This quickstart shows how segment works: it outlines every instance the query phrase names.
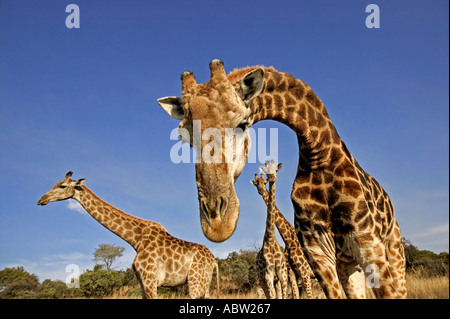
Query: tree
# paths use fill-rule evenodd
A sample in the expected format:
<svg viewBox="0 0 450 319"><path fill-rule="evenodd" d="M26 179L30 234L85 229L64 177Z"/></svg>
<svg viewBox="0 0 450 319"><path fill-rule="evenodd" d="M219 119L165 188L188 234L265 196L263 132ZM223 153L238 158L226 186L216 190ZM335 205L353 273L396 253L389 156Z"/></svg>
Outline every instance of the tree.
<svg viewBox="0 0 450 319"><path fill-rule="evenodd" d="M448 276L449 270L449 254L446 252L441 252L439 255L431 251L425 250L421 250L412 244L411 241L405 238L402 238L403 244L405 249L406 265L406 269L412 271L420 271L423 276L431 277L432 276Z"/></svg>
<svg viewBox="0 0 450 319"><path fill-rule="evenodd" d="M107 270L111 270L112 263L114 262L116 258L120 257L124 254L122 254L125 249L124 247L113 245L115 244L100 244L98 248L97 247L94 253L94 261L98 262L102 262L105 266Z"/></svg>
<svg viewBox="0 0 450 319"><path fill-rule="evenodd" d="M125 270L120 272L123 273L123 285L132 286L136 286L140 285L139 281L134 270L130 267Z"/></svg>
<svg viewBox="0 0 450 319"><path fill-rule="evenodd" d="M419 250L416 246L413 245L411 241L404 237L402 237L402 242L404 247L406 263L406 266L408 269L411 268L413 263L420 251Z"/></svg>
<svg viewBox="0 0 450 319"><path fill-rule="evenodd" d="M40 284L37 275L28 273L22 266L17 267L3 269L0 273L0 299L7 298L35 298Z"/></svg>
<svg viewBox="0 0 450 319"><path fill-rule="evenodd" d="M68 289L65 282L64 282L60 280L53 281L49 279L45 279L42 283L40 287L41 292L40 293L40 297L42 298L46 298L59 299L64 297L64 295Z"/></svg>
<svg viewBox="0 0 450 319"><path fill-rule="evenodd" d="M257 278L255 263L257 252L256 250L241 250L238 252L231 252L226 259L219 260L220 275L223 282L220 286L228 286L229 291L235 290L244 291L242 292L249 291L255 285Z"/></svg>

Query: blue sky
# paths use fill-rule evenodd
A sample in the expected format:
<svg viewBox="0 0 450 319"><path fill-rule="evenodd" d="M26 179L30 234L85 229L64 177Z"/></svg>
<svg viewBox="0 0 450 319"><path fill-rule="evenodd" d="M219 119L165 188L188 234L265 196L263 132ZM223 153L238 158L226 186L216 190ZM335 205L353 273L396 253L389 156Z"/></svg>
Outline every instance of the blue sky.
<svg viewBox="0 0 450 319"><path fill-rule="evenodd" d="M74 172L73 178L86 178L86 185L103 199L130 214L159 222L175 237L204 244L218 257L226 257L228 252L259 247L263 237L266 213L263 201L249 182L259 164L248 164L235 186L241 202L241 211L235 235L222 244L209 242L201 233L193 164L173 164L169 155L175 142L169 139L170 133L178 124L155 103L158 97L181 94L180 74L186 70L193 71L199 83L209 79L208 63L215 58L222 59L228 72L237 67L261 64L289 73L309 84L324 103L340 135L362 167L379 181L391 197L403 235L420 248L437 252L449 250L449 66L448 1L362 1L358 0L328 1L120 1L50 0L42 1L0 0L0 268L22 265L41 279L65 279L67 264L78 264L81 270L93 267L93 251L101 243L115 243L127 248L116 268L129 268L135 253L128 244L105 229L87 214L79 211L73 202L65 201L38 208L36 201L70 170ZM254 128L276 128L278 132L278 160L284 163L277 184L277 204L288 219L293 220L290 192L298 160L298 149L295 134L286 127L273 121L257 123ZM380 7L380 29L367 29L365 8L371 2ZM80 29L67 29L65 8L72 2L80 7Z"/></svg>

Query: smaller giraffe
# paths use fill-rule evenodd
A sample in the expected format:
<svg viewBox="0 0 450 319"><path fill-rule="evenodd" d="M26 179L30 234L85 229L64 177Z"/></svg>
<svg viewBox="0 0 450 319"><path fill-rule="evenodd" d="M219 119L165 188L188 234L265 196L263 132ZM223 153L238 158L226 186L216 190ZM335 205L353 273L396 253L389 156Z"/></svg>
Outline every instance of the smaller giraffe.
<svg viewBox="0 0 450 319"><path fill-rule="evenodd" d="M217 287L217 298L219 294L219 271L217 261L211 252L203 245L185 241L177 238L169 234L161 224L151 221L145 220L129 215L100 199L88 188L84 185L85 179L71 180L72 172L68 172L63 181L59 182L38 201L38 205L45 205L51 202L65 200L71 198L77 200L88 213L106 228L126 241L136 250L136 256L133 263L133 268L140 282L143 298L157 298L157 287L162 286L175 287L187 282L189 287L189 294L191 298L209 298L209 286L212 278L214 267L216 271Z"/></svg>
<svg viewBox="0 0 450 319"><path fill-rule="evenodd" d="M277 172L281 167L281 162L277 167L272 160L272 163L266 162L265 167L259 167L261 173L266 173L269 184L269 192L267 208L267 213L266 226L262 248L258 253L256 259L256 264L260 283L267 298L270 299L287 299L287 287L288 277L287 266L283 251L276 239L274 219L275 195L276 190L275 183L277 176ZM273 286L276 280L279 287Z"/></svg>
<svg viewBox="0 0 450 319"><path fill-rule="evenodd" d="M297 237L294 227L286 219L279 210L275 204L274 206L274 221L285 244L286 249L285 254L290 267L294 272L296 277L302 278L304 288L308 299L312 299L313 297L311 279L314 275L303 252L301 245ZM267 206L269 202L269 193L266 186L267 181L262 173L260 177L255 173L255 180L249 181L255 186L265 202ZM289 280L293 283L292 279Z"/></svg>

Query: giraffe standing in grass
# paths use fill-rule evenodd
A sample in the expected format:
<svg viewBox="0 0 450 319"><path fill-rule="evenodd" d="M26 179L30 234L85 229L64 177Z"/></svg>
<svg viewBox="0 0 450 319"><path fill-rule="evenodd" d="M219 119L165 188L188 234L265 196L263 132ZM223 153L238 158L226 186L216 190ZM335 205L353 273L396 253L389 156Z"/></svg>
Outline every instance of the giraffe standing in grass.
<svg viewBox="0 0 450 319"><path fill-rule="evenodd" d="M296 235L294 227L289 223L279 210L276 205L273 206L274 214L273 214L275 225L276 225L285 244L285 256L288 263L288 271L292 270L297 278L302 278L303 284L303 288L305 289L308 299L312 299L313 295L311 281L311 276L314 275L303 252L302 248ZM267 181L262 173L260 177L255 173L255 180L249 181L257 187L258 192L262 197L267 206L269 203L269 193L266 187ZM298 295L298 287L296 293L294 286L295 280L289 273L294 296Z"/></svg>
<svg viewBox="0 0 450 319"><path fill-rule="evenodd" d="M209 82L198 84L192 72L184 72L181 78L182 98L172 96L158 99L160 105L169 115L178 120L182 138L197 148L197 155L208 149L212 139L207 136L211 128L220 133L222 145L226 145L226 132L234 130L244 146L230 152L229 161L224 160L211 163L204 160L197 161L195 167L198 192L201 228L206 237L212 241L221 242L229 238L234 232L239 215L240 206L234 185L243 170L250 146L250 132L246 129L262 120L274 120L285 124L296 133L298 142L299 160L291 194L295 217L294 224L297 235L315 275L328 298L365 298L366 281L374 280L375 284L368 285L377 298L407 298L405 271L406 264L400 229L396 220L392 203L386 192L374 178L363 170L347 148L332 122L323 103L306 83L287 73L260 66L241 68L227 75L222 61L215 59L209 65L211 73ZM215 134L213 142L217 144L218 134Z"/></svg>
<svg viewBox="0 0 450 319"><path fill-rule="evenodd" d="M191 298L209 298L209 288L214 268L216 269L217 285L217 296L219 296L219 273L217 261L211 252L203 245L185 241L171 235L158 223L129 215L100 199L88 188L84 185L85 179L71 180L72 172L66 173L65 180L59 182L38 201L38 205L45 205L51 202L64 200L72 198L78 201L89 214L109 230L129 243L137 252L132 266L140 282L143 298L157 298L157 287L162 286L176 287L187 282L189 287L189 294Z"/></svg>
<svg viewBox="0 0 450 319"><path fill-rule="evenodd" d="M276 239L274 218L275 196L276 189L275 184L277 177L277 172L281 167L281 163L276 167L273 161L270 165L267 161L264 168L260 167L261 173L266 173L269 184L269 191L267 209L266 227L262 247L258 253L256 259L256 264L259 280L265 294L268 299L287 299L288 277L287 264L283 250L279 245Z"/></svg>

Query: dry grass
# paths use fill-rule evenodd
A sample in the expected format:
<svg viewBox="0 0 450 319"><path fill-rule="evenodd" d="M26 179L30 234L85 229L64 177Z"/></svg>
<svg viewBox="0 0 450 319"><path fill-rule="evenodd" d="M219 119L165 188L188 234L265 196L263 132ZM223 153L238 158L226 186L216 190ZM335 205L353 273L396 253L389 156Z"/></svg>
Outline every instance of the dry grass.
<svg viewBox="0 0 450 319"><path fill-rule="evenodd" d="M407 274L407 279L408 299L449 299L449 276L429 277L423 277L419 274L413 274Z"/></svg>
<svg viewBox="0 0 450 319"><path fill-rule="evenodd" d="M407 273L407 279L408 299L449 299L449 276L427 277L423 276L421 272ZM238 292L226 294L221 294L220 299L260 299L265 297L255 289L247 293L242 293ZM135 293L130 295L130 290L136 290L136 287L121 287L114 292L108 299L139 299L142 297ZM165 299L187 299L188 296L175 293L167 293L165 294L160 294L158 298ZM313 286L316 298L320 299L325 298L318 284ZM215 291L211 291L212 295L211 298L216 298ZM301 297L306 298L303 294Z"/></svg>

